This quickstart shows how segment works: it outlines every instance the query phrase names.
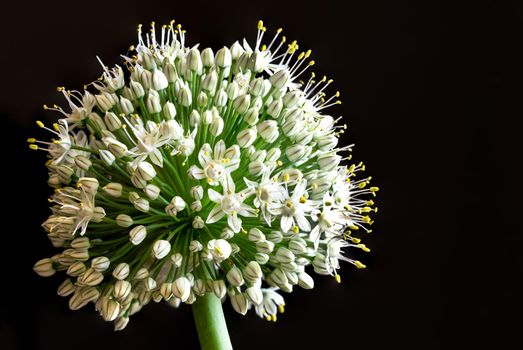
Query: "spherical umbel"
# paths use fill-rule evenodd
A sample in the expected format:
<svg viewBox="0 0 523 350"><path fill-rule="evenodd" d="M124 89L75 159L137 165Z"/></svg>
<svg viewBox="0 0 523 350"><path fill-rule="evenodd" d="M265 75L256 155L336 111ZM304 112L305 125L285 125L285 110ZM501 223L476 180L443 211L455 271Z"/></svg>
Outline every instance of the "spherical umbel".
<svg viewBox="0 0 523 350"><path fill-rule="evenodd" d="M58 289L58 294L69 298L69 307L76 311L92 302L104 320L114 322L115 331L125 328L131 316L151 301L167 300L171 305L190 304L209 293L230 301L234 310L243 315L252 307L260 317L275 321L285 304L281 292L287 293L298 287L311 290L314 286L313 273L332 276L339 282L340 261L346 261L361 269L366 266L346 256L350 249L370 250L360 241L373 222L369 215L377 211L373 199L379 188L369 186L370 178L357 176L365 169L363 163L351 163L351 146L338 146L339 137L347 127L325 113L326 108L339 103L339 93L327 94L331 80L316 77L311 71L310 50L300 51L296 41L287 43L280 29L266 42L263 22L259 22L257 40L253 45L237 42L216 51L187 44L185 30L171 22L157 33L154 28L144 36L139 26L137 43L121 65L110 68L103 65L102 78L85 86L84 92L58 88L70 108L43 107L59 114L59 119L49 127L38 121L38 126L51 134L51 141L28 140L31 149L44 151L48 154L49 185L55 190L50 197L51 216L42 224L53 245L63 250L52 257L39 260L33 268L41 277L63 272L68 275ZM130 71L128 76L124 74L123 65Z"/></svg>

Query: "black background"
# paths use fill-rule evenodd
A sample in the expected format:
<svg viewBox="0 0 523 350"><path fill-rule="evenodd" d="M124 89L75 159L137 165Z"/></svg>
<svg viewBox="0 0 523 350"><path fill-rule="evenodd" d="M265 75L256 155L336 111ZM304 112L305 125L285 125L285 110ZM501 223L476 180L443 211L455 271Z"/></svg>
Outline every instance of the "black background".
<svg viewBox="0 0 523 350"><path fill-rule="evenodd" d="M373 349L440 349L452 346L474 347L521 348L522 240L520 175L521 147L515 122L522 117L520 105L522 89L521 38L522 9L498 2L376 1L319 2L313 5L302 2L250 2L146 1L136 3L99 1L30 4L24 1L11 2L1 15L0 59L2 192L1 254L0 349L150 349L199 348L189 306L175 310L164 304L150 305L133 317L126 331L117 333L91 309L72 312L55 293L60 278L42 279L30 270L35 261L54 252L39 225L48 216L44 154L27 150L25 138L40 135L33 121L55 117L40 110L43 103L63 102L55 91L56 85L77 88L99 76L100 68L94 56L99 55L107 65L120 62L118 55L135 43L135 26L153 20L160 24L174 18L188 30L188 41L217 49L243 37L255 40L257 19L264 19L269 32L283 26L288 39L299 39L302 48L312 48L316 73L331 76L345 103L330 112L342 115L349 126L346 142L356 142L354 159L366 161L368 173L381 188L378 199L380 209L373 232L365 241L374 252L362 258L369 268L362 271L344 265L341 286L328 278L317 277L314 291L299 290L286 297L288 307L275 324L260 319L251 312L245 317L235 314L229 304L224 308L233 344L238 349L328 348Z"/></svg>

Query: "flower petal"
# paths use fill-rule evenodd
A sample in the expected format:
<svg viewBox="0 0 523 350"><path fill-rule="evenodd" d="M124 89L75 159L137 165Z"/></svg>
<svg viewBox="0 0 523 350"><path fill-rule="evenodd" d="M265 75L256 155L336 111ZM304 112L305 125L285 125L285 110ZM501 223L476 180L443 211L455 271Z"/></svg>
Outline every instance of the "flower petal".
<svg viewBox="0 0 523 350"><path fill-rule="evenodd" d="M198 159L200 163L200 164L204 169L212 160L212 151L209 144L207 144L207 143L203 145L198 154Z"/></svg>
<svg viewBox="0 0 523 350"><path fill-rule="evenodd" d="M212 189L208 189L208 193L209 197L212 202L219 203L221 200L223 196L219 193L216 191Z"/></svg>
<svg viewBox="0 0 523 350"><path fill-rule="evenodd" d="M239 219L237 215L229 215L228 218L228 224L233 231L233 232L237 233L240 231L242 222L240 218Z"/></svg>
<svg viewBox="0 0 523 350"><path fill-rule="evenodd" d="M163 167L163 158L161 153L159 149L155 149L153 152L149 153L149 158L153 163L154 164L160 167Z"/></svg>
<svg viewBox="0 0 523 350"><path fill-rule="evenodd" d="M225 144L223 140L221 140L217 142L214 147L214 159L217 160L221 160L223 157L224 159L225 149Z"/></svg>
<svg viewBox="0 0 523 350"><path fill-rule="evenodd" d="M206 223L209 224L219 221L225 214L225 213L218 204L217 206L216 206L212 209L207 218Z"/></svg>
<svg viewBox="0 0 523 350"><path fill-rule="evenodd" d="M294 217L300 229L307 232L311 230L311 227L309 222L305 216L301 213L298 213L298 212L294 214Z"/></svg>
<svg viewBox="0 0 523 350"><path fill-rule="evenodd" d="M281 219L280 225L283 232L285 233L289 231L291 227L294 222L294 220L292 217L288 216L282 216Z"/></svg>

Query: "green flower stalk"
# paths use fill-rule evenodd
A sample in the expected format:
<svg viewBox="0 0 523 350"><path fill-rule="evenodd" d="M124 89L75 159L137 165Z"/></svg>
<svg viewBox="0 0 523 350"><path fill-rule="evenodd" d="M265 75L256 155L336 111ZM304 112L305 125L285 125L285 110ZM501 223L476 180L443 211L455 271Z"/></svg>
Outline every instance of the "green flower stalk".
<svg viewBox="0 0 523 350"><path fill-rule="evenodd" d="M105 321L113 321L115 330L125 329L131 316L151 301L166 301L173 306L195 303L194 310L199 331L209 322L208 336L199 336L206 348L228 348L228 340L216 340L216 327L225 327L219 301L229 301L235 311L244 315L251 307L261 317L273 322L286 305L281 293L291 293L295 287L313 289L314 283L311 273L333 276L339 283L340 259L363 269L362 263L346 256L342 249L370 250L360 242L361 233L369 232L370 213L378 211L372 199L378 188L369 186L370 178L357 176L365 169L363 163L351 163L352 146L339 146L337 141L347 127L324 111L339 102L339 93L327 94L331 80L317 79L311 69L310 50L300 52L296 40L288 45L279 28L268 44L264 44L266 29L260 20L255 45L237 42L214 53L212 49L185 46L186 35L181 26L165 25L158 33L154 26L144 35L139 27L137 45L123 58L128 76L120 66L104 67L102 77L79 92L59 87L69 106L65 109L57 106L44 108L61 116L50 128L38 120L37 125L52 134L51 142L28 139L30 148L47 151L48 184L55 190L49 199L52 213L43 225L53 245L63 251L34 265L34 269L40 276L49 276L61 270L68 276L58 288L58 294L69 298L69 308L76 310L92 303Z"/></svg>

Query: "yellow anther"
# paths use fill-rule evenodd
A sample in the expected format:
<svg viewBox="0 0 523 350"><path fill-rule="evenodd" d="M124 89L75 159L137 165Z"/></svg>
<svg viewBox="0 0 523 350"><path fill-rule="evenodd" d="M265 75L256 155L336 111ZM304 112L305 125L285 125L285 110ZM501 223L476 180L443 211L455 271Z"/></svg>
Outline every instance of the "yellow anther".
<svg viewBox="0 0 523 350"><path fill-rule="evenodd" d="M337 273L334 277L337 283L341 283L341 276L338 274Z"/></svg>
<svg viewBox="0 0 523 350"><path fill-rule="evenodd" d="M212 183L212 179L211 178L207 178L207 181L210 185Z"/></svg>
<svg viewBox="0 0 523 350"><path fill-rule="evenodd" d="M362 269L366 268L366 265L362 264L360 261L356 260L355 262L354 260L354 264L358 269Z"/></svg>
<svg viewBox="0 0 523 350"><path fill-rule="evenodd" d="M31 144L30 143L29 148L33 150L38 150L38 146L35 144Z"/></svg>
<svg viewBox="0 0 523 350"><path fill-rule="evenodd" d="M45 104L44 103L43 108L44 110L48 110L48 106Z"/></svg>
<svg viewBox="0 0 523 350"><path fill-rule="evenodd" d="M208 156L209 154L207 150L206 152L205 150L204 155Z"/></svg>
<svg viewBox="0 0 523 350"><path fill-rule="evenodd" d="M58 144L61 142L59 140L53 139L52 138L52 143L54 144Z"/></svg>
<svg viewBox="0 0 523 350"><path fill-rule="evenodd" d="M48 202L51 203L54 201L50 198L47 198Z"/></svg>
<svg viewBox="0 0 523 350"><path fill-rule="evenodd" d="M280 160L278 160L277 163L278 166L282 166L283 164L284 163Z"/></svg>
<svg viewBox="0 0 523 350"><path fill-rule="evenodd" d="M288 173L285 173L284 176L284 181L287 182L290 180L290 177Z"/></svg>
<svg viewBox="0 0 523 350"><path fill-rule="evenodd" d="M338 91L336 91L335 96L336 98L340 97L340 92Z"/></svg>
<svg viewBox="0 0 523 350"><path fill-rule="evenodd" d="M367 200L365 204L370 206L374 205L374 201L372 200Z"/></svg>
<svg viewBox="0 0 523 350"><path fill-rule="evenodd" d="M304 52L301 52L298 57L297 59L300 60L304 58L305 54Z"/></svg>
<svg viewBox="0 0 523 350"><path fill-rule="evenodd" d="M220 256L224 254L223 253L219 246L215 246L215 250Z"/></svg>
<svg viewBox="0 0 523 350"><path fill-rule="evenodd" d="M362 208L362 211L366 213L368 213L372 211L373 209L369 207L366 207Z"/></svg>
<svg viewBox="0 0 523 350"><path fill-rule="evenodd" d="M59 127L58 123L53 123L53 129L58 132L59 131Z"/></svg>
<svg viewBox="0 0 523 350"><path fill-rule="evenodd" d="M257 28L258 30L262 30L263 28L263 20L259 20L258 23Z"/></svg>
<svg viewBox="0 0 523 350"><path fill-rule="evenodd" d="M277 315L275 314L273 315L272 316L272 321L275 322L277 321Z"/></svg>
<svg viewBox="0 0 523 350"><path fill-rule="evenodd" d="M350 225L349 228L353 230L359 230L359 227L358 226L353 224L354 225Z"/></svg>
<svg viewBox="0 0 523 350"><path fill-rule="evenodd" d="M331 84L333 81L333 79L330 79L326 82L329 84Z"/></svg>
<svg viewBox="0 0 523 350"><path fill-rule="evenodd" d="M286 42L286 36L282 36L282 38L281 42L284 43Z"/></svg>
<svg viewBox="0 0 523 350"><path fill-rule="evenodd" d="M265 317L268 322L269 320L269 323L272 319L271 315L266 315L266 317Z"/></svg>
<svg viewBox="0 0 523 350"><path fill-rule="evenodd" d="M172 20L168 23L172 26L175 22L174 18L173 20Z"/></svg>
<svg viewBox="0 0 523 350"><path fill-rule="evenodd" d="M370 189L368 189L372 192L376 192L380 190L379 189L378 187L370 187Z"/></svg>
<svg viewBox="0 0 523 350"><path fill-rule="evenodd" d="M264 43L261 47L261 50L262 52L266 50L267 48L267 47Z"/></svg>
<svg viewBox="0 0 523 350"><path fill-rule="evenodd" d="M182 25L181 24L177 24L177 26L176 26L179 31L182 27Z"/></svg>
<svg viewBox="0 0 523 350"><path fill-rule="evenodd" d="M300 233L299 232L299 227L296 225L294 225L292 229L292 231L296 234Z"/></svg>
<svg viewBox="0 0 523 350"><path fill-rule="evenodd" d="M277 33L280 33L284 30L282 28L278 28L277 31Z"/></svg>
<svg viewBox="0 0 523 350"><path fill-rule="evenodd" d="M369 216L364 216L363 218L362 216L362 221L366 223L371 223L371 220Z"/></svg>
<svg viewBox="0 0 523 350"><path fill-rule="evenodd" d="M361 241L361 239L355 237L351 237L351 241L354 243L359 244Z"/></svg>
<svg viewBox="0 0 523 350"><path fill-rule="evenodd" d="M29 143L35 143L36 141L36 139L34 138L28 138L27 141Z"/></svg>
<svg viewBox="0 0 523 350"><path fill-rule="evenodd" d="M305 196L302 195L299 199L299 202L303 204L306 203L307 199L306 200Z"/></svg>
<svg viewBox="0 0 523 350"><path fill-rule="evenodd" d="M54 160L50 159L45 162L45 166L48 166L52 164L54 162L52 161Z"/></svg>
<svg viewBox="0 0 523 350"><path fill-rule="evenodd" d="M316 63L314 62L316 61L312 60L309 62L309 66L312 66Z"/></svg>
<svg viewBox="0 0 523 350"><path fill-rule="evenodd" d="M36 123L40 128L44 128L45 127L44 123L38 120L37 119Z"/></svg>
<svg viewBox="0 0 523 350"><path fill-rule="evenodd" d="M61 92L65 90L65 88L63 87L58 87L56 88L57 92Z"/></svg>
<svg viewBox="0 0 523 350"><path fill-rule="evenodd" d="M338 100L334 103L339 105L342 104L342 101L340 100Z"/></svg>
<svg viewBox="0 0 523 350"><path fill-rule="evenodd" d="M367 183L366 182L362 182L357 186L361 189L362 189L366 187Z"/></svg>
<svg viewBox="0 0 523 350"><path fill-rule="evenodd" d="M279 304L281 305L278 305L278 310L282 315L285 311L285 309L283 304Z"/></svg>
<svg viewBox="0 0 523 350"><path fill-rule="evenodd" d="M306 51L305 54L305 58L308 58L311 54L312 51L310 49Z"/></svg>
<svg viewBox="0 0 523 350"><path fill-rule="evenodd" d="M365 244L358 244L358 247L361 249L365 252L370 252L370 249L368 247L367 248Z"/></svg>
<svg viewBox="0 0 523 350"><path fill-rule="evenodd" d="M353 173L355 169L355 165L353 164L349 167L348 171L349 173Z"/></svg>

